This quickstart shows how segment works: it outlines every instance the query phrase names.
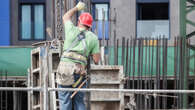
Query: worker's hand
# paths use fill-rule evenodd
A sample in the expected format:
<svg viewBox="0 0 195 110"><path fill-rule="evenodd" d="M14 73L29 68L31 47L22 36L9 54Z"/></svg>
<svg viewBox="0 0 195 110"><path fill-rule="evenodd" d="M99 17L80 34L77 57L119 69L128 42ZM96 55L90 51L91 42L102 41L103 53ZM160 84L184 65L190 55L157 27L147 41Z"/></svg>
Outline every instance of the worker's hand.
<svg viewBox="0 0 195 110"><path fill-rule="evenodd" d="M85 3L81 2L77 2L79 3L76 5L76 7L78 10L79 11L84 9L85 7Z"/></svg>
<svg viewBox="0 0 195 110"><path fill-rule="evenodd" d="M86 70L81 70L80 75L84 76L85 74L86 76Z"/></svg>

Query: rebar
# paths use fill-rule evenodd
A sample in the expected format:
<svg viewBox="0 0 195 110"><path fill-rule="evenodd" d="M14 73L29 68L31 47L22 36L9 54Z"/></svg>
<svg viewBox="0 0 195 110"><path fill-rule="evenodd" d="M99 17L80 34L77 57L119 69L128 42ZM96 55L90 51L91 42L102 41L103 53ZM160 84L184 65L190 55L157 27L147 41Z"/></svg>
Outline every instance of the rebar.
<svg viewBox="0 0 195 110"><path fill-rule="evenodd" d="M133 42L133 77L132 75L133 79L133 84L132 82L133 86L132 88L135 89L135 78L134 80L135 76L135 57L136 53L135 55L136 51L135 53L136 45L136 39L134 39Z"/></svg>
<svg viewBox="0 0 195 110"><path fill-rule="evenodd" d="M127 39L126 46L126 60L125 58L126 63L125 74L126 78L128 75L128 71L129 57L129 39Z"/></svg>
<svg viewBox="0 0 195 110"><path fill-rule="evenodd" d="M124 62L125 58L124 59L125 55L125 37L122 37L122 59L121 63L123 66L125 71L125 60Z"/></svg>

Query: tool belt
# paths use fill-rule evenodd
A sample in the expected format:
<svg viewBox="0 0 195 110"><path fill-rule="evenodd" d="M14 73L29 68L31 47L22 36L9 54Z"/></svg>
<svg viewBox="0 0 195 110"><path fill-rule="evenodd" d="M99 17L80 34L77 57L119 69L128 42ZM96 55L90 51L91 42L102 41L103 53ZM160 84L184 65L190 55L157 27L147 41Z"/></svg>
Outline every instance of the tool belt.
<svg viewBox="0 0 195 110"><path fill-rule="evenodd" d="M56 80L58 84L63 85L73 85L75 83L74 80L74 74L79 74L83 73L81 74L86 74L85 66L84 66L80 64L67 62L61 61L60 62L57 69Z"/></svg>
<svg viewBox="0 0 195 110"><path fill-rule="evenodd" d="M84 56L75 52L63 52L62 57L63 58L68 58L73 60L77 60L83 62L85 64L87 64L87 58Z"/></svg>
<svg viewBox="0 0 195 110"><path fill-rule="evenodd" d="M60 62L57 69L56 80L58 84L63 85L72 85L74 82L74 76L73 75L76 67L74 63L72 63L60 61Z"/></svg>

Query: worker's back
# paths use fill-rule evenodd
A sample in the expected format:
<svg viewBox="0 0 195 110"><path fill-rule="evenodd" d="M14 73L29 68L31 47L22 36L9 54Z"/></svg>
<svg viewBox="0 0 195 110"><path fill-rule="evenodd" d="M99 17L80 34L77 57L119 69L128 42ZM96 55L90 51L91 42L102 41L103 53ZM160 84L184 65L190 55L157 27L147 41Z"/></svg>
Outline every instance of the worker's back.
<svg viewBox="0 0 195 110"><path fill-rule="evenodd" d="M85 30L75 26L74 25L71 21L67 21L65 24L65 35L66 37L64 42L64 46L63 50L64 52L69 49L70 52L75 52L84 56L84 57L88 57L90 54L94 54L99 52L99 45L97 36L92 32L87 30ZM72 43L77 39L78 35L83 31L84 32L84 36L85 38L77 42L76 43L73 47L70 46L74 44ZM62 56L61 60L63 61L70 62L80 63L84 65L85 65L84 63L78 60L74 60L69 58L63 58Z"/></svg>

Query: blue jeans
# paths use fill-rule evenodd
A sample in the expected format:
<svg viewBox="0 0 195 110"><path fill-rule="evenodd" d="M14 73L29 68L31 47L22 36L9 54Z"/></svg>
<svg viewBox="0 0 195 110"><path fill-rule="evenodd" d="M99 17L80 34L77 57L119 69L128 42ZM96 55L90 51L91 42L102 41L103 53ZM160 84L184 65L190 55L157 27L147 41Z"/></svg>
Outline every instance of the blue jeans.
<svg viewBox="0 0 195 110"><path fill-rule="evenodd" d="M58 96L60 103L59 102L60 106L60 110L72 110L72 105L74 106L74 110L86 110L84 102L84 92L80 92L80 90L71 100L70 96L71 96L73 92L69 91L60 91L58 92ZM74 80L75 82L79 79L80 75L76 74L74 74ZM72 85L68 86L58 85L59 88L72 88ZM81 88L86 88L86 83L85 85ZM80 85L79 83L78 87Z"/></svg>

